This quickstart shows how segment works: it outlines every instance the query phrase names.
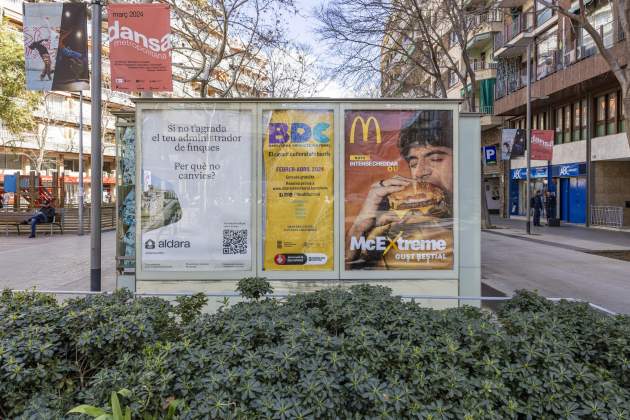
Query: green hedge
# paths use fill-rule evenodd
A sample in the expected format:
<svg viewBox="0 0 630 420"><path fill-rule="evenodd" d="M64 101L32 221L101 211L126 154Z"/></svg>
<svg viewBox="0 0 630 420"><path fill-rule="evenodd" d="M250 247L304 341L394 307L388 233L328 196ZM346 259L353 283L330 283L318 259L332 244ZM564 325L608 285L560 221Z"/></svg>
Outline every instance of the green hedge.
<svg viewBox="0 0 630 420"><path fill-rule="evenodd" d="M0 299L0 418L79 418L66 412L80 403L106 407L112 392L125 387L132 393L123 403L131 407L135 419L148 414L162 416L162 408L174 398L183 401L178 408L179 418L430 418L434 419L577 418L630 418L630 318L622 316L606 317L581 304L562 302L554 304L530 292L521 292L496 314L469 307L436 311L400 300L383 287L355 286L349 290L331 289L293 296L283 301L268 299L224 307L214 315L197 315L204 299L199 296L180 300L177 306L157 298L134 298L127 292L69 300L60 306L52 298L36 293L3 293Z"/></svg>

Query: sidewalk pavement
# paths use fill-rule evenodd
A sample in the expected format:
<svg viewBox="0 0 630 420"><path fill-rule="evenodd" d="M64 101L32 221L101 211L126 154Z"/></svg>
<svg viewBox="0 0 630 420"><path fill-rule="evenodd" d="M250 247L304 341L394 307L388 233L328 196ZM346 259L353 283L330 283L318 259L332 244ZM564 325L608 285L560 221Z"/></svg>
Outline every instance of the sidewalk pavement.
<svg viewBox="0 0 630 420"><path fill-rule="evenodd" d="M550 227L546 226L536 227L532 226L532 234L528 235L525 230L525 219L505 219L494 215L491 220L496 229L485 230L485 232L535 241L552 246L560 246L564 248L582 252L593 251L630 250L630 232L609 229L593 228L570 224L563 224L559 227Z"/></svg>
<svg viewBox="0 0 630 420"><path fill-rule="evenodd" d="M35 287L41 290L76 290L87 291L90 287L90 238L89 234L81 236L75 234L53 235L46 234L43 228L36 238L30 239L25 235L6 235L0 231L0 288L23 289ZM115 231L102 232L102 250L101 256L102 279L101 284L103 292L114 290L116 281L115 270Z"/></svg>

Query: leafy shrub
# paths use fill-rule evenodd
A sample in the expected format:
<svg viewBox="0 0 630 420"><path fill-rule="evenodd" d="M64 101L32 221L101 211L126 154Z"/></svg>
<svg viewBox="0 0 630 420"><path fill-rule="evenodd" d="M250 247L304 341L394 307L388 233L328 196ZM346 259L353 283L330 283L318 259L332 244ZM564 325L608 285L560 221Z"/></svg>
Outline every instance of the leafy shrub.
<svg viewBox="0 0 630 420"><path fill-rule="evenodd" d="M527 292L521 292L497 314L468 307L436 311L393 297L387 288L362 285L345 290L331 289L292 296L281 302L273 299L239 303L212 315L193 312L185 320L176 308L157 298L134 299L127 292L76 299L60 305L43 296L4 293L0 298L0 418L64 418L68 410L80 404L107 407L113 390L128 388L127 406L133 414L165 416L162 408L174 399L183 401L176 411L179 418L460 418L465 419L546 418L628 418L630 403L630 317L606 317L590 309L587 305L565 302L555 304Z"/></svg>
<svg viewBox="0 0 630 420"><path fill-rule="evenodd" d="M244 298L249 299L258 300L264 295L273 293L273 289L269 282L265 278L259 277L252 277L241 279L238 283L236 291L240 293Z"/></svg>

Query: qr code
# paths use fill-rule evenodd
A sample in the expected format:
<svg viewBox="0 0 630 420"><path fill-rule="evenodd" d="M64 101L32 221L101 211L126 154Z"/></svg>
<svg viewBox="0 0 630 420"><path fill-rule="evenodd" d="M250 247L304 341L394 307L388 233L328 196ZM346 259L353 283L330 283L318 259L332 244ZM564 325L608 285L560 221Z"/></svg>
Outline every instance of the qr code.
<svg viewBox="0 0 630 420"><path fill-rule="evenodd" d="M223 254L247 254L247 230L232 230L225 229L223 232Z"/></svg>

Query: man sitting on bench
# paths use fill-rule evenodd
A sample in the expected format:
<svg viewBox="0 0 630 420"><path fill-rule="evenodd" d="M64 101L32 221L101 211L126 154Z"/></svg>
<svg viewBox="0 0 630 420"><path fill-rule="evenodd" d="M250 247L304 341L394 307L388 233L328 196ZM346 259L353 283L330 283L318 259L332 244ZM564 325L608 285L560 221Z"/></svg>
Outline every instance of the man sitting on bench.
<svg viewBox="0 0 630 420"><path fill-rule="evenodd" d="M52 223L54 219L55 213L55 209L51 205L50 200L45 200L42 207L34 213L32 217L29 218L23 223L31 225L31 234L28 238L35 238L36 234L36 225L39 223Z"/></svg>

